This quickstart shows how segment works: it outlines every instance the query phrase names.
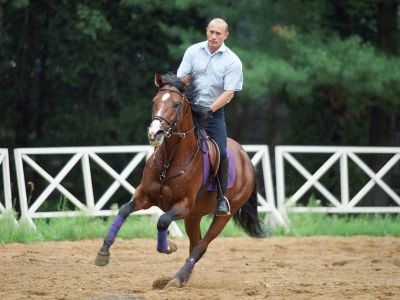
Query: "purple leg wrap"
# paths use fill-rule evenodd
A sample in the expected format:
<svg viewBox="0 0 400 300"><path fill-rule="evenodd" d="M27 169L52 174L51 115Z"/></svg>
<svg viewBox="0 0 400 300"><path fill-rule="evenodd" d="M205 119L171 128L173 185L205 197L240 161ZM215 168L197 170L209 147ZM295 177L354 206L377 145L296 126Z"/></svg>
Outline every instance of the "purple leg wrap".
<svg viewBox="0 0 400 300"><path fill-rule="evenodd" d="M166 230L162 230L164 231L159 230L158 232L157 245L157 251L160 252L167 252L168 250L168 241L167 239L168 235L168 231Z"/></svg>
<svg viewBox="0 0 400 300"><path fill-rule="evenodd" d="M180 283L185 283L188 281L194 267L195 263L195 259L193 258L188 258L183 266L176 275L176 277L182 282Z"/></svg>
<svg viewBox="0 0 400 300"><path fill-rule="evenodd" d="M117 216L113 222L107 234L104 239L104 240L109 246L112 245L122 225L125 220L125 218L120 215L117 215Z"/></svg>

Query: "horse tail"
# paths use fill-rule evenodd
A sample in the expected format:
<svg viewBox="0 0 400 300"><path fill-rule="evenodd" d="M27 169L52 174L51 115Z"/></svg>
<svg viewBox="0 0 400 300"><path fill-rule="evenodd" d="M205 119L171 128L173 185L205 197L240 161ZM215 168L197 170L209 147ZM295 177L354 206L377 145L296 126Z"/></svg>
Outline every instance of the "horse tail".
<svg viewBox="0 0 400 300"><path fill-rule="evenodd" d="M249 199L236 213L233 217L234 223L242 227L247 234L252 237L258 238L262 238L267 236L264 226L264 223L258 218L258 214L257 205L258 207L257 198L257 186L256 179L255 177L254 187L251 195ZM256 175L254 168L254 175Z"/></svg>

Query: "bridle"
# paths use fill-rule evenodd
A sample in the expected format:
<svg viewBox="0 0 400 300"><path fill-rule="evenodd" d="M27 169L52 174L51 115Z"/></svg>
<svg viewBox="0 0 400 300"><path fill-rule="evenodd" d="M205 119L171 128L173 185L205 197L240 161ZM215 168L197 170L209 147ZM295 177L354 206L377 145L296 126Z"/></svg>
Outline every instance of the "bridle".
<svg viewBox="0 0 400 300"><path fill-rule="evenodd" d="M178 112L176 113L174 121L171 121L161 116L155 116L151 119L153 120L157 120L161 122L161 124L165 124L167 125L167 129L165 131L165 137L168 138L172 136L173 135L180 137L181 139L185 138L186 134L193 130L195 127L195 125L190 129L185 132L183 132L176 128L177 123L180 119L180 115L182 112L184 106L183 104L185 101L188 105L187 108L185 112L183 112L182 117L186 114L189 109L190 104L185 95L182 93L180 91L168 88L160 88L159 91L164 91L166 92L178 94L180 97Z"/></svg>
<svg viewBox="0 0 400 300"><path fill-rule="evenodd" d="M176 128L178 122L184 117L187 112L190 112L190 103L184 94L177 90L164 87L159 88L159 92L161 91L178 94L180 96L179 107L173 122L161 116L155 116L151 119L160 121L162 125L166 123L167 127L164 134L165 138L169 138L172 136L176 136L180 139L174 145L171 152L168 154L165 148L165 143L163 143L164 153L164 161L162 169L157 164L156 156L158 148L155 150L155 154L153 158L154 163L160 174L160 183L164 184L167 179L169 179L180 176L185 174L185 170L190 166L195 159L199 151L200 146L197 146L197 150L189 163L185 165L184 169L175 174L167 176L168 169L175 156L177 150L181 141L185 138L187 134L194 130L196 126L195 124L191 128L186 131L182 132L180 129ZM185 101L188 104L186 109L187 110L183 111ZM161 189L160 185L160 194L159 196L162 201Z"/></svg>

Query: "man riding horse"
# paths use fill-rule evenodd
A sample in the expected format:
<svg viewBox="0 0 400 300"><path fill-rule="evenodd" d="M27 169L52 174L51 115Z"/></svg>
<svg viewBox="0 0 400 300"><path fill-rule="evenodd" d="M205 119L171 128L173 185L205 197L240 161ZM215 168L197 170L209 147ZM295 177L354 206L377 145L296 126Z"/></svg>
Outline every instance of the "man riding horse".
<svg viewBox="0 0 400 300"><path fill-rule="evenodd" d="M223 19L217 18L210 21L206 29L207 41L202 42L192 45L187 49L177 72L177 76L186 84L189 80L190 76L195 76L199 94L197 108L203 117L207 134L218 144L220 152L220 164L217 178L219 182L218 187L218 197L215 215L220 216L225 216L230 215L230 205L226 196L227 190L229 162L226 151L227 147L227 133L224 112L224 106L228 104L234 96L235 91L241 91L243 83L242 63L235 53L227 47L224 43L229 34L228 25Z"/></svg>
<svg viewBox="0 0 400 300"><path fill-rule="evenodd" d="M255 170L248 155L240 144L231 139L227 138L223 107L232 99L234 92L241 89L243 77L241 63L237 56L223 44L228 35L228 27L223 19L213 19L207 27L207 41L188 48L178 71L179 78L173 74L155 75L155 83L158 88L157 93L153 99L152 120L147 132L150 144L156 147L150 158L146 161L141 180L130 201L121 206L104 239L103 244L96 257L95 264L99 266L108 265L110 258L110 250L121 227L131 213L154 206L161 208L165 213L160 216L157 222L157 252L170 254L177 250L176 245L168 239L168 229L171 222L182 219L189 239L189 257L174 276L161 284L159 288L180 287L186 285L196 264L206 252L209 244L219 235L231 218L252 237L265 237L265 231L262 222L258 219L256 175ZM207 133L219 144L221 158L220 170L217 177L221 183L217 198L214 189L210 190L203 180L209 176L209 170L206 166L207 160L195 131L198 127L191 112L202 115ZM202 234L200 223L202 218L214 211L215 215L208 229ZM231 160L232 174L228 191L228 160ZM215 201L218 197L217 209L215 211ZM186 89L184 82L190 83ZM226 196L230 197L229 203Z"/></svg>

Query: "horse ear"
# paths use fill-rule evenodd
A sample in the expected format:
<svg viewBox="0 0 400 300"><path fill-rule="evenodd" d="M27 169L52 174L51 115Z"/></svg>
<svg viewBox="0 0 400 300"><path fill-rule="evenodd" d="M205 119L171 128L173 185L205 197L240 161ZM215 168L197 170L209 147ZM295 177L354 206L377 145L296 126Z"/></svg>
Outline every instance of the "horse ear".
<svg viewBox="0 0 400 300"><path fill-rule="evenodd" d="M162 86L163 80L161 74L157 73L156 72L154 82L157 88L160 88L161 84Z"/></svg>

